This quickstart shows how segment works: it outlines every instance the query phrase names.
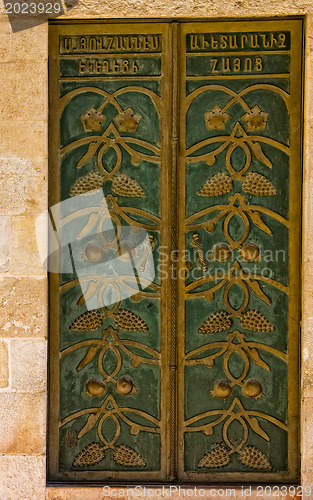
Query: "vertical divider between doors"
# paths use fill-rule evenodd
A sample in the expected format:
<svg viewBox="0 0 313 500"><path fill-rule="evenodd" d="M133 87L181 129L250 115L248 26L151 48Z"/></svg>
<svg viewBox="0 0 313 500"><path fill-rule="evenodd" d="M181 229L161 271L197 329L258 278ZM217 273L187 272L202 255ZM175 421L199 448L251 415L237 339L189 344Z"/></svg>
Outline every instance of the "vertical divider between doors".
<svg viewBox="0 0 313 500"><path fill-rule="evenodd" d="M178 116L179 140L177 144L178 158L177 181L177 197L179 201L177 208L178 228L177 247L179 256L176 287L177 285L177 332L179 332L177 347L177 358L178 362L177 369L177 479L182 482L184 475L184 422L185 418L184 411L185 392L184 383L185 330L185 306L184 302L185 288L185 200L185 155L186 143L185 111L186 60L185 56L186 52L185 39L183 35L185 31L185 26L181 23L178 38L177 71L179 75L178 84Z"/></svg>
<svg viewBox="0 0 313 500"><path fill-rule="evenodd" d="M178 151L179 129L179 103L178 80L178 36L179 24L175 22L172 25L172 116L171 139L171 203L172 207L171 214L172 220L170 250L170 265L172 272L172 287L171 310L171 334L170 357L170 395L171 401L170 436L170 471L169 480L176 480L177 470L177 344L178 340L177 329L177 289L178 279L176 257L178 245L178 216L177 184L178 180L177 171Z"/></svg>

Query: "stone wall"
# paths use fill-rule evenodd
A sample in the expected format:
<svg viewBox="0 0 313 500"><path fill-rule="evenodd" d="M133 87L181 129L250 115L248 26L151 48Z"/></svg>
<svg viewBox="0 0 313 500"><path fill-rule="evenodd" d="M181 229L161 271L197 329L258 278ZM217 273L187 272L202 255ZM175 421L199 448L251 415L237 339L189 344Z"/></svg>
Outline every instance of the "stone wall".
<svg viewBox="0 0 313 500"><path fill-rule="evenodd" d="M104 498L101 488L77 488L71 487L45 488L46 403L47 398L46 387L47 311L48 307L47 278L40 264L35 236L34 220L47 206L47 168L48 72L47 68L48 50L48 25L44 24L20 32L12 33L2 1L0 8L0 220L0 500L28 499L83 500ZM313 218L313 0L184 0L112 0L108 3L101 0L80 0L65 18L87 18L203 17L243 17L306 14L306 47L304 173L303 280L302 357L302 483L313 485L313 356L311 352L313 329ZM243 498L239 490L236 498Z"/></svg>

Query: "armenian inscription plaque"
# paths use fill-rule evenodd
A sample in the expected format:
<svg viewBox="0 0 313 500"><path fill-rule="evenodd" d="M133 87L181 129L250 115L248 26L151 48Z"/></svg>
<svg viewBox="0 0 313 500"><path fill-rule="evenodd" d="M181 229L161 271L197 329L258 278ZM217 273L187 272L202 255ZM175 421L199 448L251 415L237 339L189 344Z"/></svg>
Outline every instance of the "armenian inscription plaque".
<svg viewBox="0 0 313 500"><path fill-rule="evenodd" d="M298 369L300 308L302 19L208 22L50 23L50 211L52 227L64 251L54 252L51 277L49 478L64 481L167 481L294 482L298 476Z"/></svg>

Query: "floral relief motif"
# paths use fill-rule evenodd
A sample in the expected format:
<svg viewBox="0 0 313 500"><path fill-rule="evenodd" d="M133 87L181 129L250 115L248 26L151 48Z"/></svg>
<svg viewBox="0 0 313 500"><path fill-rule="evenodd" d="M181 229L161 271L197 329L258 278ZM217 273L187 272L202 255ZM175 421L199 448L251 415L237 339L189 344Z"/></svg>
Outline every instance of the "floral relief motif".
<svg viewBox="0 0 313 500"><path fill-rule="evenodd" d="M91 131L102 132L102 123L106 118L102 113L103 108L109 103L114 105L118 113L105 129L101 135L97 136L90 136L83 140L83 144L89 144L87 149L84 154L80 158L76 166L79 169L96 156L96 161L97 167L100 173L92 171L77 180L70 190L70 196L74 196L82 194L90 194L95 190L101 188L106 181L112 181L112 189L115 193L125 197L136 197L141 198L145 197L145 192L138 182L123 173L119 173L122 166L123 150L130 154L132 165L138 165L142 160L151 161L156 163L160 162L160 149L146 141L126 136L121 136L119 132L136 132L141 119L140 115L134 113L132 109L128 107L124 112L113 96L112 97L104 102L97 111L93 106L84 114L80 117L85 131ZM113 168L108 168L104 161L104 155L106 151L112 149L115 154L115 164ZM61 154L64 154L81 144L81 139L68 145L61 150ZM147 152L139 152L134 145L138 146ZM113 121L117 124L117 129L113 122ZM153 95L153 100L157 97Z"/></svg>
<svg viewBox="0 0 313 500"><path fill-rule="evenodd" d="M267 123L268 113L263 112L259 107L260 106L255 105L249 112L242 116L242 119L245 123L247 127L247 132L259 130L261 131L265 130Z"/></svg>
<svg viewBox="0 0 313 500"><path fill-rule="evenodd" d="M141 120L141 116L134 113L132 109L128 108L123 112L118 115L114 119L118 126L119 131L122 132L136 132L140 121Z"/></svg>
<svg viewBox="0 0 313 500"><path fill-rule="evenodd" d="M100 132L102 128L102 124L106 118L104 115L93 107L91 107L85 114L81 115L81 121L85 132L91 131L95 131Z"/></svg>
<svg viewBox="0 0 313 500"><path fill-rule="evenodd" d="M234 259L225 272L202 269L204 275L186 284L185 297L188 301L201 298L213 303L216 293L223 290L222 299L226 310L213 311L198 327L198 335L215 334L211 341L186 353L184 366L195 367L202 365L213 371L215 365L221 366L221 361L217 362L218 358L222 358L223 380L215 380L210 396L225 401L229 399L231 403L228 409L221 408L219 418L217 409L205 411L185 421L185 433L202 431L208 436L212 435L214 426L223 423L221 429L223 441L216 445L198 461L198 468L217 469L230 465L232 453L238 453L240 462L248 468L271 471L272 467L269 460L263 452L254 446L245 445L251 433L255 433L267 441L271 438L260 425L263 419L287 431L286 423L253 407L252 417L244 407L241 398L265 401L266 396L261 381L249 376L253 364L268 372L273 369L268 360L267 353L286 364L288 360L286 353L265 342L265 337L276 328L262 312L251 307L251 297L271 306L272 300L263 284L268 284L288 295L288 287L280 282L257 273L244 270L238 262L257 263L263 259L259 245L250 240L251 227L272 237L271 218L287 228L290 222L276 211L257 203L252 204L242 192L261 197L277 195L278 191L265 175L249 171L253 163L253 157L265 167L272 170L273 166L267 150L263 151L263 144L269 144L288 155L290 150L286 145L268 137L248 133L265 130L269 115L257 105L250 108L241 95L254 89L254 85L238 94L234 91L220 85L218 89L231 96L230 100L223 108L216 106L204 114L207 130L224 130L230 118L228 111L233 104L240 104L246 111L241 117L246 129L236 120L229 134L213 135L189 147L186 152L187 163L205 162L210 168L216 164L218 156L223 157L219 164L229 172L217 172L207 180L196 195L204 197L214 197L232 193L220 203L201 205L201 210L188 216L185 221L187 234L204 230L211 235L215 230L222 231L226 241L214 244L211 260L225 263ZM194 90L188 97L189 105L203 91L216 90L215 85L208 85L201 89ZM229 426L234 420L241 429L242 440L236 438L237 432L229 432ZM261 342L252 341L242 329L261 334ZM233 372L231 362L241 357L241 368ZM236 291L236 306L232 300L233 286ZM277 89L283 99L289 97L284 91ZM240 323L241 329L232 329L235 321ZM239 219L241 223L241 229L233 230ZM267 88L267 84L257 84L255 88ZM222 332L226 332L227 338L218 339ZM236 150L240 155L233 155Z"/></svg>
<svg viewBox="0 0 313 500"><path fill-rule="evenodd" d="M97 464L106 458L106 451L111 451L113 460L120 465L128 467L134 467L136 466L145 467L146 463L142 456L132 448L122 443L117 446L117 442L121 434L121 421L130 427L130 434L137 435L142 431L160 433L159 421L147 413L137 409L119 406L113 396L109 394L100 407L89 408L74 413L66 418L60 423L61 427L69 424L77 419L84 420L84 424L80 430L77 437L80 439L95 428L101 444L98 442L91 442L82 450L78 453L73 462L73 467L88 467ZM112 421L115 427L115 435L105 437L104 425L108 419ZM135 421L131 419L131 415L135 415L140 418L143 423L139 424Z"/></svg>
<svg viewBox="0 0 313 500"><path fill-rule="evenodd" d="M225 125L231 116L224 112L223 112L220 107L216 105L211 111L205 113L204 118L205 116L206 126L208 130L212 130L216 129L219 130L223 130L225 129Z"/></svg>
<svg viewBox="0 0 313 500"><path fill-rule="evenodd" d="M102 196L99 190L105 189L109 192L99 205L96 201L94 206L86 201L87 205L60 220L61 226L85 216L84 226L77 235L77 241L85 237L87 244L83 243L80 258L88 270L88 263L97 264L111 260L113 251L116 259L126 270L130 262L141 274L139 288L137 275L108 274L99 272L97 276L90 273L60 285L61 295L73 287L80 286L82 294L75 303L78 307L84 306L90 300L94 300L98 307L78 314L68 327L73 336L73 343L61 351L61 357L70 365L72 352L81 354L76 365L76 373L85 376L83 395L92 401L101 401L101 407L84 409L69 416L60 422L60 428L81 417L85 421L75 441L81 445L80 438L95 428L97 435L96 440L90 433L90 443L78 452L72 463L74 468L95 466L107 457L121 467L146 467L146 461L135 449L119 441L122 426L129 426L129 438L141 432L159 433L160 421L148 413L133 407L135 400L121 409L121 398L136 397L136 387L142 383L142 373L136 377L136 368L141 365L160 366L160 353L147 344L147 336L142 343L138 341L138 332L149 332L149 327L145 320L129 308L121 306L126 291L126 297L131 296L134 306L144 298L160 299L160 285L145 279L144 271L151 263L151 255L155 244L153 235L145 235L149 243L140 240L140 235L147 230L160 231L160 218L148 211L134 206L120 206L119 198L113 195L142 198L146 196L145 191L136 180L122 172L129 159L134 166L144 160L157 168L160 161L160 148L148 141L126 135L121 136L120 132L135 133L142 118L129 107L123 111L116 97L129 91L127 87L118 90L112 94L95 87L91 91L105 98L99 108L91 107L80 118L84 132L95 132L99 134L89 134L68 144L59 151L64 155L84 145L84 152L75 160L77 169L84 167L84 175L77 179L70 189L69 196L88 195ZM146 96L159 114L161 97L148 89L138 86L135 91ZM117 112L108 125L102 126L107 117L102 112L107 105L114 107ZM107 308L105 293L113 296L114 301ZM112 368L106 357L108 352L116 365ZM62 98L65 107L71 96L70 92ZM109 222L114 227L112 234L105 230ZM125 362L132 367L130 376L124 368ZM111 436L111 423L115 424L115 436ZM141 419L141 425L132 420L132 415ZM71 427L67 427L65 434L74 432ZM104 153L110 150L107 161ZM112 392L117 394L118 403L113 396ZM131 337L125 337L125 332L130 332ZM87 161L93 166L88 169Z"/></svg>

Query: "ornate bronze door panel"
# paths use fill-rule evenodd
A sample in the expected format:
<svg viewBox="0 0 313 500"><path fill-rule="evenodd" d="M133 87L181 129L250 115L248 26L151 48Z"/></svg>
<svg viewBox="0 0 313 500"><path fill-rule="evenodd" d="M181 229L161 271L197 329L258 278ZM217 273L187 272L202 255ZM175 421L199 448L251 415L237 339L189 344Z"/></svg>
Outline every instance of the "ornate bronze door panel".
<svg viewBox="0 0 313 500"><path fill-rule="evenodd" d="M295 480L297 475L298 349L299 314L301 175L300 133L301 79L301 21L269 22L253 22L184 24L181 29L181 118L179 179L180 249L186 249L187 266L186 287L180 282L178 331L185 332L185 340L178 343L180 366L178 383L180 456L179 477L194 481L204 480L241 481L282 481Z"/></svg>
<svg viewBox="0 0 313 500"><path fill-rule="evenodd" d="M70 244L75 273L64 273L52 279L51 350L52 367L51 378L52 391L59 391L59 396L51 402L50 467L54 478L85 480L129 479L162 480L169 476L169 409L168 350L170 329L167 324L170 307L171 285L166 263L161 270L155 258L156 275L149 282L149 250L153 247L153 256L160 255L162 247L167 247L171 225L168 180L171 176L168 118L171 114L171 43L169 26L165 24L118 24L56 25L52 29L51 45L60 48L51 60L51 88L53 105L51 112L52 148L51 175L54 186L51 192L50 206L61 202L58 218L62 242ZM141 237L145 231L149 232L151 246ZM139 258L134 273L132 259ZM78 199L77 207L69 202Z"/></svg>
<svg viewBox="0 0 313 500"><path fill-rule="evenodd" d="M278 21L157 23L53 22L50 27L50 292L50 372L49 479L56 481L247 481L296 481L298 472L298 351L300 308L301 150L301 89L302 19L291 19Z"/></svg>

